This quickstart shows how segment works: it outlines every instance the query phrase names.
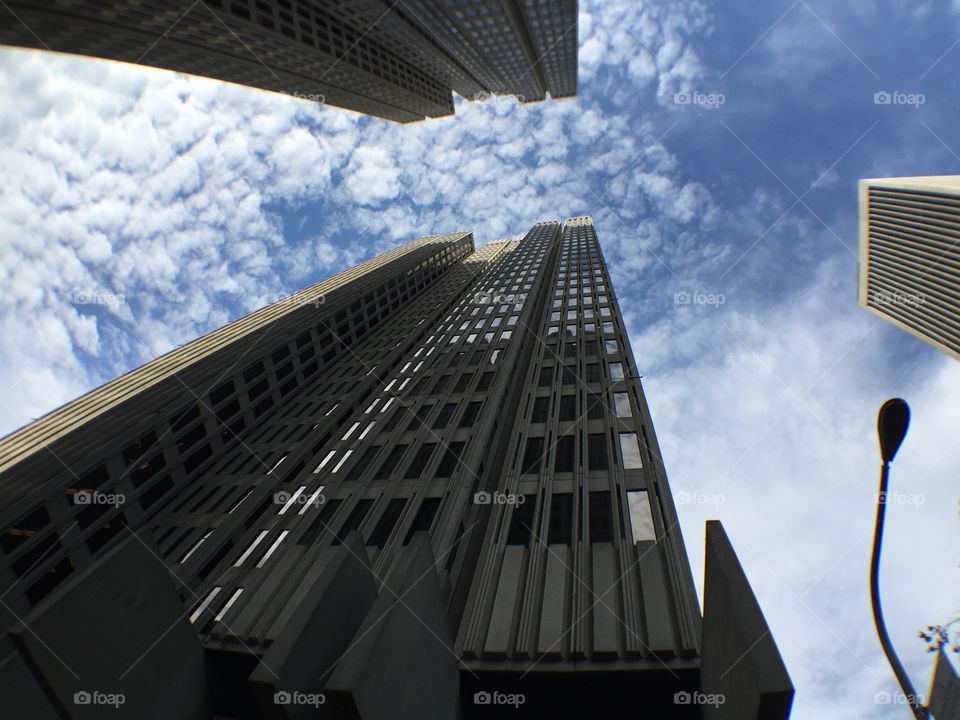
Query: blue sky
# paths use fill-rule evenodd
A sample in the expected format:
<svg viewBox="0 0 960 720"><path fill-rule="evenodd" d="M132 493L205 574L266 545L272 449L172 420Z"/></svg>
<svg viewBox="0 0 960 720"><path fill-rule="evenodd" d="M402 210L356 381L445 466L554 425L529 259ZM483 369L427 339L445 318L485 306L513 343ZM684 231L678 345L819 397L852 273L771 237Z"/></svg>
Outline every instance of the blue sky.
<svg viewBox="0 0 960 720"><path fill-rule="evenodd" d="M887 396L905 396L913 407L914 425L894 469L893 487L904 495L890 510L883 590L892 635L924 693L930 664L916 630L959 614L956 409L960 404L960 369L955 362L856 307L856 181L861 177L960 173L956 68L960 60L960 4L947 2L649 2L581 2L578 98L521 106L506 98L481 104L457 101L457 116L404 127L256 90L144 68L14 49L0 51L0 155L7 179L0 191L0 329L0 432L7 432L146 360L285 294L417 236L472 228L479 243L524 232L537 220L591 214L610 264L674 490L688 500L678 506L695 576L702 574L703 520L719 516L740 554L798 688L794 718L903 717L905 708L875 701L896 688L874 637L866 583L878 460L873 431L876 410ZM722 305L675 304L678 292L723 297ZM898 93L911 104L876 104L875 94Z"/></svg>

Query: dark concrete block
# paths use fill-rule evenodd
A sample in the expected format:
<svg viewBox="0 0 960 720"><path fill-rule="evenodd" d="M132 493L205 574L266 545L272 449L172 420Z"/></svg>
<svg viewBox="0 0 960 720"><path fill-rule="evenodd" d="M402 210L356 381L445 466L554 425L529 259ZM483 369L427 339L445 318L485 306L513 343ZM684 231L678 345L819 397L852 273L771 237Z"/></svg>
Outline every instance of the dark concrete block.
<svg viewBox="0 0 960 720"><path fill-rule="evenodd" d="M334 553L303 601L285 625L283 631L250 676L249 683L264 719L316 718L318 707L322 702L326 680L349 647L357 631L377 597L377 589L360 533L354 531Z"/></svg>
<svg viewBox="0 0 960 720"><path fill-rule="evenodd" d="M32 674L19 651L0 661L0 700L4 717L17 719L46 720L56 720L60 717L45 690Z"/></svg>
<svg viewBox="0 0 960 720"><path fill-rule="evenodd" d="M449 720L458 717L459 695L458 659L454 653L451 633L446 620L446 601L441 592L429 538L426 533L418 533L407 548L378 597L357 634L354 646L339 663L326 687L326 710L330 718L373 720Z"/></svg>
<svg viewBox="0 0 960 720"><path fill-rule="evenodd" d="M130 536L76 577L69 579L24 619L27 627L20 625L11 629L11 636L25 662L44 683L51 698L70 718L128 717L149 720L207 718L204 660L199 638L189 622L166 565L137 538Z"/></svg>
<svg viewBox="0 0 960 720"><path fill-rule="evenodd" d="M708 521L706 525L706 543L701 683L707 702L703 703L704 717L721 720L781 720L789 717L794 693L791 681L759 605L720 521ZM710 696L723 699L719 702L709 703Z"/></svg>

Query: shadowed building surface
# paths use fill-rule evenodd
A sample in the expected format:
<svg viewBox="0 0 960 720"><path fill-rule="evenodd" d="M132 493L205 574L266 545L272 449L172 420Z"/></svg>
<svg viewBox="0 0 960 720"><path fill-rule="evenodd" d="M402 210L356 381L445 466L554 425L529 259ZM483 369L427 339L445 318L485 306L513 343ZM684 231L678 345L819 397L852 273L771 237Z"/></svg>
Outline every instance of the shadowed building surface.
<svg viewBox="0 0 960 720"><path fill-rule="evenodd" d="M740 565L718 524L708 530L706 618L702 621L674 504L620 310L590 217L536 224L519 242L496 241L476 250L469 232L421 238L231 323L71 402L0 441L0 479L4 644L0 644L0 687L15 687L19 703L54 704L68 717L87 717L88 704L63 705L71 687L124 696L130 707L151 702L150 678L165 677L170 652L202 657L202 693L183 693L179 717L262 718L474 718L512 712L628 711L639 717L787 717L793 689ZM77 612L104 596L98 619L117 601L157 615L131 633L124 612L115 627L101 622L78 649L50 614ZM38 663L26 635L34 633L60 665ZM90 675L85 662L107 652L118 658ZM179 601L160 604L154 610L147 599L157 593ZM175 646L150 638L163 625ZM142 571L123 561L135 552Z"/></svg>
<svg viewBox="0 0 960 720"><path fill-rule="evenodd" d="M574 96L577 89L577 0L218 0L122 2L59 0L51 3L8 2L1 11L8 16L0 26L0 43L98 57L185 72L287 94L399 122L408 122L454 114L452 91L468 99L481 99L493 94L515 95L522 102Z"/></svg>

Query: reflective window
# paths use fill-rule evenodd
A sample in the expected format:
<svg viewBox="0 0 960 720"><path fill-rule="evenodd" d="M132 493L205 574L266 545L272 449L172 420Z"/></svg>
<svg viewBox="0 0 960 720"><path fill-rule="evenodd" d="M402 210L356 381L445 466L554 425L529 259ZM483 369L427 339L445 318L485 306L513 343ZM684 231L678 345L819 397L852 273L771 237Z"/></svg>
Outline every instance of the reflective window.
<svg viewBox="0 0 960 720"><path fill-rule="evenodd" d="M637 435L636 433L631 432L629 433L620 433L619 435L621 452L624 469L639 469L643 467Z"/></svg>

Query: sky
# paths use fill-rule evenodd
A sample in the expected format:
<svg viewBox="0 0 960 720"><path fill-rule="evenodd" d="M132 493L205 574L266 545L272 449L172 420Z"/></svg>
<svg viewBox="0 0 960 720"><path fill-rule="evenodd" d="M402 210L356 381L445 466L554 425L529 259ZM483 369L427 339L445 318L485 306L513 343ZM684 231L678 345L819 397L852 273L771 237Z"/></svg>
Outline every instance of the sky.
<svg viewBox="0 0 960 720"><path fill-rule="evenodd" d="M0 47L0 313L0 434L7 433L127 370L290 292L418 236L472 229L478 244L522 234L537 221L592 214L628 328L702 598L704 520L722 520L758 597L797 690L794 719L906 718L874 631L867 584L877 478L876 411L887 397L904 397L912 407L912 427L894 464L880 588L891 635L920 693L928 689L931 661L916 631L960 615L960 524L958 520L956 407L960 407L960 364L856 306L858 178L960 173L956 68L960 60L960 0L854 2L581 0L579 23L579 96L523 106L510 99L456 103L456 116L404 126L281 95L145 67Z"/></svg>

